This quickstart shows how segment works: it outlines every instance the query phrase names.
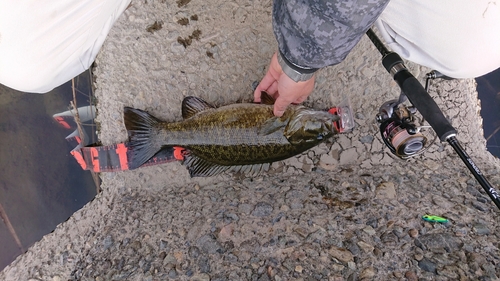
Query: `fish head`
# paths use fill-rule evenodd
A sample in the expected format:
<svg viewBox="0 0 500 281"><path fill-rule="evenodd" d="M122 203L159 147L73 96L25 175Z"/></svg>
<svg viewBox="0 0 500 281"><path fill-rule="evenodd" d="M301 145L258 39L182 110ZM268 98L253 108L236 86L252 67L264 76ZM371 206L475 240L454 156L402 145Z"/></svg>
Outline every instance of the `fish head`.
<svg viewBox="0 0 500 281"><path fill-rule="evenodd" d="M331 137L337 132L333 123L339 120L338 116L325 111L321 111L299 106L290 117L289 121L284 131L284 135L290 143L294 145L311 144L319 143Z"/></svg>

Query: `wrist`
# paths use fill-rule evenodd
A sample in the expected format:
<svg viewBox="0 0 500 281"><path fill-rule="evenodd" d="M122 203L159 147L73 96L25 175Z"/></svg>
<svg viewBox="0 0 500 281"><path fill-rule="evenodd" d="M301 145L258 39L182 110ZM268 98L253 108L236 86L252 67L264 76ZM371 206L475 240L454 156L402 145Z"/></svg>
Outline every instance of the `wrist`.
<svg viewBox="0 0 500 281"><path fill-rule="evenodd" d="M280 51L278 51L277 54L278 62L284 73L295 82L307 81L307 80L311 79L314 75L314 73L319 69L313 68L306 68L298 66L294 64L288 60L282 55Z"/></svg>

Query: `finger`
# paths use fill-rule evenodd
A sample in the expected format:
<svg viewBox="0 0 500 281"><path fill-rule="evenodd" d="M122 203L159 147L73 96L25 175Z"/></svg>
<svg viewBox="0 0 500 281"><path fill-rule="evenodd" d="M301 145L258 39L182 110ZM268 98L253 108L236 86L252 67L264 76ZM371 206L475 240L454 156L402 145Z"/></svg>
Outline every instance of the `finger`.
<svg viewBox="0 0 500 281"><path fill-rule="evenodd" d="M256 88L254 92L254 101L256 102L260 102L261 91L267 91L272 84L273 86L273 83L276 83L276 80L268 71L259 84Z"/></svg>
<svg viewBox="0 0 500 281"><path fill-rule="evenodd" d="M289 105L293 102L291 101L286 99L280 96L276 99L274 106L273 112L275 116L280 117L282 116L288 106Z"/></svg>
<svg viewBox="0 0 500 281"><path fill-rule="evenodd" d="M276 81L267 89L267 93L271 95L271 96L275 96L275 95L278 91L278 82Z"/></svg>

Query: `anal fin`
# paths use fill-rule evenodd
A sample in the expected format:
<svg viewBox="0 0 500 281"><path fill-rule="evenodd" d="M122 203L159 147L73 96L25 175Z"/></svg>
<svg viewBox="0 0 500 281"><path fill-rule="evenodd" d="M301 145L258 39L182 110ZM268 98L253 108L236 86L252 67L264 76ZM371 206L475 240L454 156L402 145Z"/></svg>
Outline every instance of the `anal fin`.
<svg viewBox="0 0 500 281"><path fill-rule="evenodd" d="M244 165L229 166L221 165L200 158L190 153L185 156L183 163L189 171L191 177L207 177L214 176L226 171L240 172L248 176L255 176L261 172L268 171L271 163L267 163Z"/></svg>
<svg viewBox="0 0 500 281"><path fill-rule="evenodd" d="M185 165L189 172L191 177L208 177L217 175L225 171L229 170L232 166L227 166L219 165L209 161L200 158L190 153L185 155L183 164Z"/></svg>

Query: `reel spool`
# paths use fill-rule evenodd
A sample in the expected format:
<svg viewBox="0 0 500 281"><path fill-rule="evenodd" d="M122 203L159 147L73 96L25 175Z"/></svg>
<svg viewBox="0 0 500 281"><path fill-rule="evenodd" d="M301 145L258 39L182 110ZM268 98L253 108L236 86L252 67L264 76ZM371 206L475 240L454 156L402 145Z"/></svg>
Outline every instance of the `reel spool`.
<svg viewBox="0 0 500 281"><path fill-rule="evenodd" d="M398 100L392 100L385 103L381 106L377 115L377 120L380 124L380 130L383 141L393 154L400 158L405 159L418 155L424 152L430 145L428 142L428 137L421 132L421 129L428 126L417 126L415 115L417 110L413 107L408 107Z"/></svg>

